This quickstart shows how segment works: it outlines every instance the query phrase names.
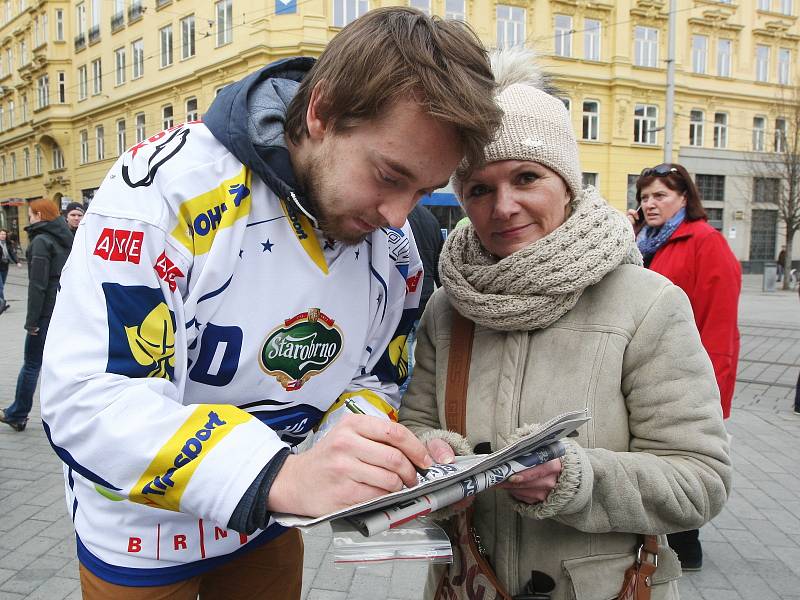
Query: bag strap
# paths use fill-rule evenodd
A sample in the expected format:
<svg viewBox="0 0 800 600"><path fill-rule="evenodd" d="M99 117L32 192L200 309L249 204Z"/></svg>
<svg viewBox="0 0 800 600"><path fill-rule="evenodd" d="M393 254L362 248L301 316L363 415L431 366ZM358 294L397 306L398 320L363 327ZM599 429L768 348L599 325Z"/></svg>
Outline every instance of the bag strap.
<svg viewBox="0 0 800 600"><path fill-rule="evenodd" d="M448 366L445 399L445 418L447 428L463 436L466 431L466 401L471 357L473 341L474 323L460 314L456 310L452 310L451 338L448 359Z"/></svg>

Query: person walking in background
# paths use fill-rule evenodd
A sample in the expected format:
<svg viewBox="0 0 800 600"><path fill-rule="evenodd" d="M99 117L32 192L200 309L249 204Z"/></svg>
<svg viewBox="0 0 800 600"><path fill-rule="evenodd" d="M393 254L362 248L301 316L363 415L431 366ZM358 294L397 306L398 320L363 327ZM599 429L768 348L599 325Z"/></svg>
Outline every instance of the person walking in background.
<svg viewBox="0 0 800 600"><path fill-rule="evenodd" d="M628 211L646 267L665 276L682 289L689 298L702 343L712 362L719 390L723 418L729 418L736 379L740 340L738 325L738 304L741 287L741 267L723 236L707 223L707 217L694 181L683 166L673 163L665 163L642 171L636 183L636 199L642 214L641 219L637 208ZM699 539L699 529L669 535L670 546L678 553L683 570L699 570L702 566L702 549Z"/></svg>
<svg viewBox="0 0 800 600"><path fill-rule="evenodd" d="M52 201L42 198L30 202L28 209L29 224L25 229L28 234L30 242L27 252L28 274L28 303L25 324L27 335L25 340L23 365L18 376L14 402L7 408L0 411L0 421L20 432L25 429L32 405L42 363L43 351L49 323L55 303L60 274L69 254L73 239L73 235Z"/></svg>
<svg viewBox="0 0 800 600"><path fill-rule="evenodd" d="M786 248L782 247L780 251L776 260L777 268L777 282L781 282L784 274L784 264L786 256Z"/></svg>
<svg viewBox="0 0 800 600"><path fill-rule="evenodd" d="M65 209L64 214L67 224L70 230L75 233L85 213L85 206L78 202L70 202Z"/></svg>
<svg viewBox="0 0 800 600"><path fill-rule="evenodd" d="M8 238L8 232L4 229L0 229L0 315L9 307L4 295L4 287L8 273L10 264L14 263L17 267L21 267L14 249Z"/></svg>

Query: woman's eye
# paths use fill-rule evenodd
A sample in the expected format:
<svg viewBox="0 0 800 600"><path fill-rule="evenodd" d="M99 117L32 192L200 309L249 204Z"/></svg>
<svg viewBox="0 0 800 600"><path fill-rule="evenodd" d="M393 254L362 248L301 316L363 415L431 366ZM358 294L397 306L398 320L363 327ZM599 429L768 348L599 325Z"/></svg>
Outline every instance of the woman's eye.
<svg viewBox="0 0 800 600"><path fill-rule="evenodd" d="M526 172L520 174L518 178L520 183L525 184L531 183L537 180L538 176L534 173L530 172Z"/></svg>
<svg viewBox="0 0 800 600"><path fill-rule="evenodd" d="M483 185L476 185L468 190L467 197L472 197L470 198L478 197L487 193L488 191L488 187Z"/></svg>

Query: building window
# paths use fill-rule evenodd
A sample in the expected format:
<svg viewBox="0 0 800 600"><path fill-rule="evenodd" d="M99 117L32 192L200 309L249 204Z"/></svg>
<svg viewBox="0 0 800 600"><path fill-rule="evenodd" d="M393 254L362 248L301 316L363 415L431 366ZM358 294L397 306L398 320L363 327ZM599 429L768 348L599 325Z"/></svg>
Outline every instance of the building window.
<svg viewBox="0 0 800 600"><path fill-rule="evenodd" d="M721 77L731 77L731 62L732 40L722 38L717 41L717 75Z"/></svg>
<svg viewBox="0 0 800 600"><path fill-rule="evenodd" d="M430 0L410 0L410 6L419 10L430 16L431 13Z"/></svg>
<svg viewBox="0 0 800 600"><path fill-rule="evenodd" d="M6 51L7 74L11 75L14 71L13 60L13 50L9 47Z"/></svg>
<svg viewBox="0 0 800 600"><path fill-rule="evenodd" d="M0 105L0 132L5 130L4 121L4 110L2 105Z"/></svg>
<svg viewBox="0 0 800 600"><path fill-rule="evenodd" d="M144 63L143 40L139 39L131 43L132 57L132 79L137 79L143 76Z"/></svg>
<svg viewBox="0 0 800 600"><path fill-rule="evenodd" d="M216 11L216 43L217 47L230 43L232 40L232 0L221 0L215 3Z"/></svg>
<svg viewBox="0 0 800 600"><path fill-rule="evenodd" d="M22 125L28 121L28 111L27 94L21 94L20 97L21 119Z"/></svg>
<svg viewBox="0 0 800 600"><path fill-rule="evenodd" d="M97 160L103 160L105 157L104 129L104 128L101 124L95 127L96 149L96 154Z"/></svg>
<svg viewBox="0 0 800 600"><path fill-rule="evenodd" d="M585 188L591 186L597 189L598 181L598 174L590 172L582 172L582 186Z"/></svg>
<svg viewBox="0 0 800 600"><path fill-rule="evenodd" d="M97 95L102 93L102 68L101 59L97 59L92 62L93 90L93 94Z"/></svg>
<svg viewBox="0 0 800 600"><path fill-rule="evenodd" d="M759 152L763 152L765 148L766 117L761 116L756 116L753 120L753 136L752 141L753 151Z"/></svg>
<svg viewBox="0 0 800 600"><path fill-rule="evenodd" d="M721 175L697 174L695 178L696 184L702 201L715 201L724 202L724 197L725 177Z"/></svg>
<svg viewBox="0 0 800 600"><path fill-rule="evenodd" d="M727 113L718 113L720 112L714 114L714 147L717 148L723 149L727 147L727 140L728 118Z"/></svg>
<svg viewBox="0 0 800 600"><path fill-rule="evenodd" d="M465 21L465 5L464 0L445 0L445 19L451 19Z"/></svg>
<svg viewBox="0 0 800 600"><path fill-rule="evenodd" d="M64 157L62 152L59 146L54 146L52 150L52 161L54 170L64 168Z"/></svg>
<svg viewBox="0 0 800 600"><path fill-rule="evenodd" d="M777 178L759 177L753 177L753 202L768 203L777 204L780 197L781 180Z"/></svg>
<svg viewBox="0 0 800 600"><path fill-rule="evenodd" d="M708 38L707 36L699 35L692 35L692 69L695 74L705 74L707 62Z"/></svg>
<svg viewBox="0 0 800 600"><path fill-rule="evenodd" d="M699 147L703 146L703 138L704 116L703 111L697 110L691 110L690 113L689 142L690 145Z"/></svg>
<svg viewBox="0 0 800 600"><path fill-rule="evenodd" d="M790 81L791 50L787 48L780 48L778 52L778 83L782 85L788 85Z"/></svg>
<svg viewBox="0 0 800 600"><path fill-rule="evenodd" d="M174 125L173 110L172 105L167 105L162 108L162 129L166 130Z"/></svg>
<svg viewBox="0 0 800 600"><path fill-rule="evenodd" d="M196 98L190 98L186 100L186 121L198 121L198 104Z"/></svg>
<svg viewBox="0 0 800 600"><path fill-rule="evenodd" d="M524 8L497 4L496 9L497 33L497 44L498 48L503 48L516 46L524 44L525 39L525 24L526 12Z"/></svg>
<svg viewBox="0 0 800 600"><path fill-rule="evenodd" d="M641 26L636 26L634 32L634 63L636 66L651 67L656 67L658 64L658 29Z"/></svg>
<svg viewBox="0 0 800 600"><path fill-rule="evenodd" d="M146 135L145 132L146 124L145 113L139 113L135 115L136 133L136 143L139 143L145 140Z"/></svg>
<svg viewBox="0 0 800 600"><path fill-rule="evenodd" d="M23 173L24 177L30 177L30 152L28 148L23 148Z"/></svg>
<svg viewBox="0 0 800 600"><path fill-rule="evenodd" d="M5 182L7 181L6 159L6 157L5 156L1 157L0 158L0 174L2 177L2 181Z"/></svg>
<svg viewBox="0 0 800 600"><path fill-rule="evenodd" d="M556 14L554 18L555 38L555 56L572 57L572 16Z"/></svg>
<svg viewBox="0 0 800 600"><path fill-rule="evenodd" d="M38 47L39 43L39 20L38 16L34 16L32 22L33 44L33 48Z"/></svg>
<svg viewBox="0 0 800 600"><path fill-rule="evenodd" d="M78 92L78 100L81 101L86 99L88 95L88 71L86 65L83 65L78 68L78 77L79 81Z"/></svg>
<svg viewBox="0 0 800 600"><path fill-rule="evenodd" d="M762 45L756 45L756 81L764 82L768 81L769 65L769 47Z"/></svg>
<svg viewBox="0 0 800 600"><path fill-rule="evenodd" d="M55 25L56 23L55 40L58 41L64 41L64 20L63 9L55 9Z"/></svg>
<svg viewBox="0 0 800 600"><path fill-rule="evenodd" d="M11 179L12 181L17 179L17 167L16 154L12 152L10 155L11 161Z"/></svg>
<svg viewBox="0 0 800 600"><path fill-rule="evenodd" d="M654 105L648 105L636 104L634 112L634 142L644 144L657 144L657 132L656 132L658 112L658 107Z"/></svg>
<svg viewBox="0 0 800 600"><path fill-rule="evenodd" d="M66 103L66 75L64 71L57 72L58 88L58 102L62 104Z"/></svg>
<svg viewBox="0 0 800 600"><path fill-rule="evenodd" d="M42 153L41 146L37 144L34 147L34 163L35 175L41 175L42 171Z"/></svg>
<svg viewBox="0 0 800 600"><path fill-rule="evenodd" d="M793 15L793 4L792 0L780 0L779 4L781 13L787 15Z"/></svg>
<svg viewBox="0 0 800 600"><path fill-rule="evenodd" d="M80 163L84 164L88 163L89 159L89 155L88 130L81 130L79 134L80 152Z"/></svg>
<svg viewBox="0 0 800 600"><path fill-rule="evenodd" d="M599 139L599 101L587 100L583 102L582 129L582 139L585 140L595 141Z"/></svg>
<svg viewBox="0 0 800 600"><path fill-rule="evenodd" d="M122 47L115 50L115 85L119 86L125 83L126 77L126 57L125 48Z"/></svg>
<svg viewBox="0 0 800 600"><path fill-rule="evenodd" d="M753 209L751 213L750 259L754 260L775 261L777 243L778 211L774 210Z"/></svg>
<svg viewBox="0 0 800 600"><path fill-rule="evenodd" d="M13 100L8 101L8 116L9 128L13 128L15 125L15 104Z"/></svg>
<svg viewBox="0 0 800 600"><path fill-rule="evenodd" d="M76 5L76 35L80 36L85 34L86 30L86 8L83 2Z"/></svg>
<svg viewBox="0 0 800 600"><path fill-rule="evenodd" d="M193 14L180 20L181 26L181 59L184 60L194 56L196 51L195 48L195 18Z"/></svg>
<svg viewBox="0 0 800 600"><path fill-rule="evenodd" d="M24 39L19 42L20 54L20 67L24 66L29 62L28 58L27 47L27 43Z"/></svg>
<svg viewBox="0 0 800 600"><path fill-rule="evenodd" d="M125 151L127 147L126 140L126 123L124 119L121 119L116 121L117 143L117 154L122 155Z"/></svg>
<svg viewBox="0 0 800 600"><path fill-rule="evenodd" d="M599 20L591 19L584 19L584 58L587 60L600 61L601 37L601 24Z"/></svg>
<svg viewBox="0 0 800 600"><path fill-rule="evenodd" d="M37 79L37 108L43 108L49 105L49 79L47 75L43 75Z"/></svg>
<svg viewBox="0 0 800 600"><path fill-rule="evenodd" d="M173 35L172 24L160 29L160 55L161 59L160 66L163 68L172 65L173 61Z"/></svg>
<svg viewBox="0 0 800 600"><path fill-rule="evenodd" d="M774 143L774 152L786 152L787 146L787 121L783 118L779 118L775 120Z"/></svg>
<svg viewBox="0 0 800 600"><path fill-rule="evenodd" d="M364 14L368 11L368 0L333 0L333 26L338 27L343 27Z"/></svg>
<svg viewBox="0 0 800 600"><path fill-rule="evenodd" d="M769 11L770 9L771 0L758 0L758 9L760 10Z"/></svg>

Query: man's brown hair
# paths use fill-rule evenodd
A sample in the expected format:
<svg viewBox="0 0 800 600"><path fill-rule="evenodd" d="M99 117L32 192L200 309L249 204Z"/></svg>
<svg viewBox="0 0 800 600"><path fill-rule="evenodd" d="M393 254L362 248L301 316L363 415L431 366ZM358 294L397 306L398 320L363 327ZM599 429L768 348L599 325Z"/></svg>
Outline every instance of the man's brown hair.
<svg viewBox="0 0 800 600"><path fill-rule="evenodd" d="M430 17L415 9L403 7L387 7L373 10L351 23L333 38L300 86L288 109L285 131L290 140L297 144L307 135L306 114L313 89L320 83L318 115L328 123L335 133L378 117L399 99L416 98L435 120L454 126L457 131L463 151L470 162L482 163L483 149L491 140L503 114L494 101L494 81L486 51L473 31L465 24L459 21Z"/></svg>

